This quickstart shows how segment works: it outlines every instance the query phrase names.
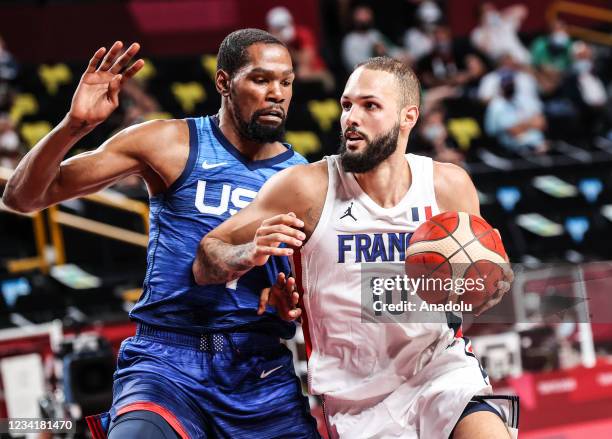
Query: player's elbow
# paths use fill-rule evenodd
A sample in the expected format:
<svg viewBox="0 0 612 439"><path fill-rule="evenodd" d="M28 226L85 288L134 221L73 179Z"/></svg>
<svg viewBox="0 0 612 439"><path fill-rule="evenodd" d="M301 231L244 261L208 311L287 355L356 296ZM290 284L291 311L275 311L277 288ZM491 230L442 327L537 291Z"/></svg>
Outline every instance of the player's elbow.
<svg viewBox="0 0 612 439"><path fill-rule="evenodd" d="M199 243L197 251L196 256L192 265L192 272L194 280L197 285L202 286L209 284L210 280L206 269L207 253L206 245L207 238L205 237Z"/></svg>
<svg viewBox="0 0 612 439"><path fill-rule="evenodd" d="M197 285L202 286L206 285L207 284L205 276L204 270L201 263L200 264L199 259L200 258L196 257L192 265L192 271L194 280Z"/></svg>
<svg viewBox="0 0 612 439"><path fill-rule="evenodd" d="M11 189L9 185L7 185L3 194L2 199L2 203L8 208L13 211L26 214L34 212L38 210L36 205L30 200L26 197L19 196L15 191Z"/></svg>

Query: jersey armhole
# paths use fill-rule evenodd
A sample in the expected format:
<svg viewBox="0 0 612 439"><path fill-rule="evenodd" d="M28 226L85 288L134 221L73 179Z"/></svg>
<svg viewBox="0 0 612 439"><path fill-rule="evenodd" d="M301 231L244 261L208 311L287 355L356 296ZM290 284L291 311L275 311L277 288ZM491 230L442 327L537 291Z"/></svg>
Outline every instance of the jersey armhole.
<svg viewBox="0 0 612 439"><path fill-rule="evenodd" d="M190 118L186 119L189 131L189 155L185 166L181 174L170 186L166 191L166 193L171 193L177 190L187 179L191 173L197 160L199 139L198 138L198 132L195 119Z"/></svg>
<svg viewBox="0 0 612 439"><path fill-rule="evenodd" d="M317 244L326 227L333 210L333 198L335 194L335 186L336 182L334 169L335 163L333 157L325 157L327 164L328 182L326 195L323 208L318 222L309 240L302 247L302 253L308 254L313 247Z"/></svg>

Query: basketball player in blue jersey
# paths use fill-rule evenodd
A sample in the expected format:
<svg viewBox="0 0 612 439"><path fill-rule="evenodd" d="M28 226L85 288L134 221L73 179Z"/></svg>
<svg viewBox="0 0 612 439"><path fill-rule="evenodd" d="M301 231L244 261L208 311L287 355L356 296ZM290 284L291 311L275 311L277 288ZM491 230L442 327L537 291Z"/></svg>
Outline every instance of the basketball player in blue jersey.
<svg viewBox="0 0 612 439"><path fill-rule="evenodd" d="M115 375L113 404L109 413L87 419L95 437L126 438L319 438L299 381L294 372L291 353L278 339L294 336L295 324L280 319L272 307L257 313L261 290L270 286L286 263L280 258L227 283L199 287L192 277L192 265L200 238L251 202L266 179L281 170L307 161L282 141L294 76L290 55L285 46L270 34L253 28L232 32L220 44L215 85L223 100L218 115L184 120L154 120L122 130L97 149L62 160L73 145L103 121L118 107L120 87L144 66L142 59L130 64L140 47L135 42L122 53L122 42L117 42L107 51L103 47L95 53L81 79L66 117L23 158L7 185L2 199L8 207L23 212L35 211L65 200L98 191L132 173L143 177L150 195L150 237L143 294L129 316L138 323L136 336L122 343Z"/></svg>
<svg viewBox="0 0 612 439"><path fill-rule="evenodd" d="M265 263L270 256L291 255L302 300L301 310L290 310L299 297L295 292L279 298L279 289L272 291L277 300L286 302L281 314L290 320L301 313L308 358L309 392L323 396L329 438L509 439L516 431L518 419L517 397L493 395L490 383L456 321L443 312L434 320L378 323L362 302L361 263L403 262L409 236L427 219L420 212L461 211L481 215L476 189L466 171L452 164L434 162L430 158L406 153L408 138L419 117L419 81L406 64L384 57L370 59L357 67L348 80L341 101L342 143L340 153L313 164L297 166L278 173L265 184L254 202L202 239L193 271L199 284L230 281ZM514 275L507 269L503 281L498 282L495 296L477 312L496 304L508 289Z"/></svg>

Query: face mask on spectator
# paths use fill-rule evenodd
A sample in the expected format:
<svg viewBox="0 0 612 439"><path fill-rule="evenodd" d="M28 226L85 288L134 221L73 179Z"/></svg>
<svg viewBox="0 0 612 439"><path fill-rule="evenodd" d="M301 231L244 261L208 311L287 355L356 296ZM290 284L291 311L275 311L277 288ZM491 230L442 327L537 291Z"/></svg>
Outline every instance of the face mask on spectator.
<svg viewBox="0 0 612 439"><path fill-rule="evenodd" d="M573 69L578 73L587 73L591 71L593 66L592 67L592 62L589 60L584 59L582 60L578 60L573 63Z"/></svg>
<svg viewBox="0 0 612 439"><path fill-rule="evenodd" d="M514 96L515 90L514 80L506 83L502 84L501 90L502 94L506 99L510 99Z"/></svg>
<svg viewBox="0 0 612 439"><path fill-rule="evenodd" d="M437 50L440 53L446 54L450 52L451 48L451 46L450 42L440 42L436 44Z"/></svg>
<svg viewBox="0 0 612 439"><path fill-rule="evenodd" d="M498 26L501 22L501 18L499 13L495 11L491 11L486 13L485 20L487 24L488 25L493 27L494 26Z"/></svg>
<svg viewBox="0 0 612 439"><path fill-rule="evenodd" d="M444 134L445 128L441 123L437 123L429 125L425 128L423 134L425 138L431 142L433 142L437 140Z"/></svg>
<svg viewBox="0 0 612 439"><path fill-rule="evenodd" d="M364 32L370 30L372 26L372 23L368 21L358 21L356 22L355 23L355 28L357 31Z"/></svg>
<svg viewBox="0 0 612 439"><path fill-rule="evenodd" d="M557 46L564 46L569 40L569 36L566 32L562 31L554 31L550 36L550 40L552 45Z"/></svg>
<svg viewBox="0 0 612 439"><path fill-rule="evenodd" d="M284 27L279 31L278 36L280 40L284 43L288 43L292 41L294 39L295 35L295 29L293 25L289 25Z"/></svg>

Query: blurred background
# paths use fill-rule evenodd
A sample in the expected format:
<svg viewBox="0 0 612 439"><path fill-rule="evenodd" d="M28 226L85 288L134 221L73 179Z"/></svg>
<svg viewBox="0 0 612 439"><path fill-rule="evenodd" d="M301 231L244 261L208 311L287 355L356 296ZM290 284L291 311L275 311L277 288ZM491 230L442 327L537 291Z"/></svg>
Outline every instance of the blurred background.
<svg viewBox="0 0 612 439"><path fill-rule="evenodd" d="M408 150L462 166L470 173L479 192L483 217L500 230L512 262L520 264L513 292L505 300L515 316L513 322L468 324L465 332L492 379L496 392L521 396L520 428L522 438L612 438L612 103L612 7L607 0L556 1L400 0L374 1L326 0L105 0L5 0L0 2L0 189L22 156L65 115L73 92L92 52L117 40L140 42L147 65L122 91L120 108L101 126L81 141L71 154L94 148L123 127L155 118L183 118L217 113L220 101L213 84L217 48L223 37L237 28L256 27L269 30L290 47L297 76L287 127L287 141L312 162L336 151L339 137L340 94L353 65L375 55L391 55L413 66L423 84L421 116L408 144ZM128 178L101 193L65 203L32 215L19 215L0 207L0 417L68 417L78 422L76 437L85 437L82 416L105 410L110 405L115 355L121 341L135 332L126 315L139 296L145 268L148 225L147 193L138 178ZM305 378L306 366L301 331L291 345L299 374ZM559 297L583 299L579 306L552 307ZM322 419L317 399L311 397L313 414Z"/></svg>

